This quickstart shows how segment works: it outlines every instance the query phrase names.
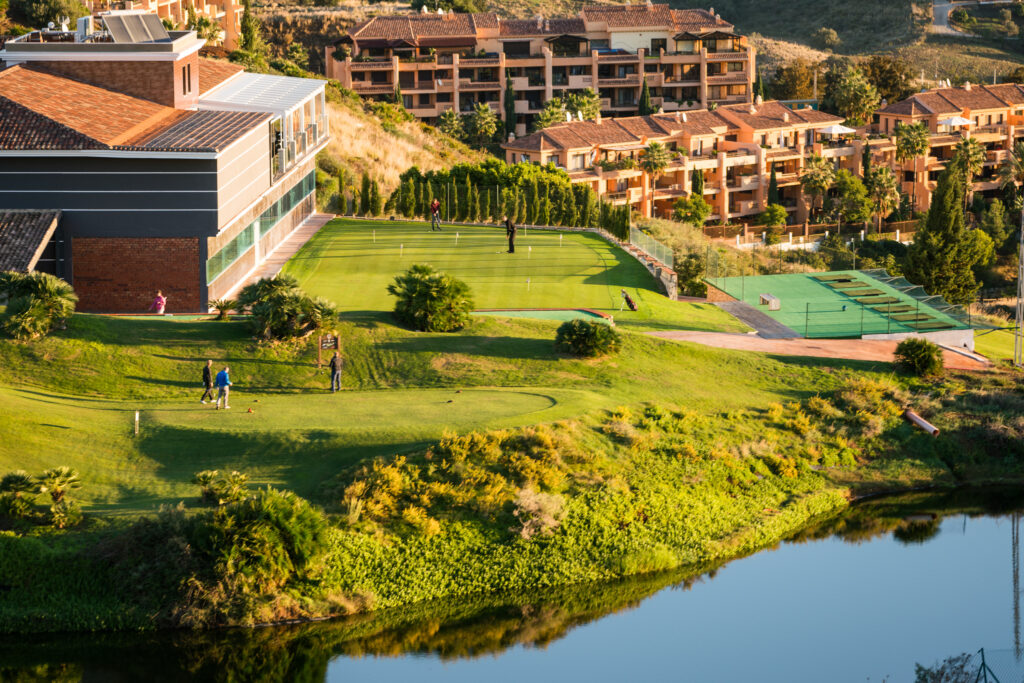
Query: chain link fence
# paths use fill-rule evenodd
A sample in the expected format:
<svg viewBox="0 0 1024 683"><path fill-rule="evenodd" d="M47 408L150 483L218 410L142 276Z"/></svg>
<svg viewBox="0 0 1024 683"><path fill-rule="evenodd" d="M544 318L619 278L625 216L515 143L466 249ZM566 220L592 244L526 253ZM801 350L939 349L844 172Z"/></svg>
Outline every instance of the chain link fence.
<svg viewBox="0 0 1024 683"><path fill-rule="evenodd" d="M658 241L649 234L630 226L629 237L630 244L649 256L666 265L670 268L674 268L674 259L672 249Z"/></svg>

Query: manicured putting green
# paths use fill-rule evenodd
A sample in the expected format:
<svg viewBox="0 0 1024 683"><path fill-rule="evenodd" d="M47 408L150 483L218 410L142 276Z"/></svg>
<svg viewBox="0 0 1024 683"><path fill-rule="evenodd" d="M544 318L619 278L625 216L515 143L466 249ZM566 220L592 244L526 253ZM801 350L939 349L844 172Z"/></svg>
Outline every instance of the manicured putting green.
<svg viewBox="0 0 1024 683"><path fill-rule="evenodd" d="M802 273L710 279L710 283L735 298L743 301L802 335L818 338L855 338L863 335L896 333L912 331L965 328L960 322L914 299L861 271L838 271L833 273L811 274ZM928 318L898 319L900 314L890 315L887 304L909 306L908 310ZM760 294L772 294L781 301L781 311L772 311L758 303Z"/></svg>
<svg viewBox="0 0 1024 683"><path fill-rule="evenodd" d="M442 232L432 232L427 223L335 219L325 226L286 264L284 272L296 277L307 292L330 299L346 314L383 313L394 309L394 299L385 291L396 276L415 264L428 264L469 284L476 309L591 309L614 316L616 323L637 329L700 329L743 332L746 326L711 304L673 302L663 295L654 277L635 258L592 233L521 229L516 240L516 252L510 255L504 229L496 226L444 226ZM621 293L625 289L639 306L637 313L623 308Z"/></svg>

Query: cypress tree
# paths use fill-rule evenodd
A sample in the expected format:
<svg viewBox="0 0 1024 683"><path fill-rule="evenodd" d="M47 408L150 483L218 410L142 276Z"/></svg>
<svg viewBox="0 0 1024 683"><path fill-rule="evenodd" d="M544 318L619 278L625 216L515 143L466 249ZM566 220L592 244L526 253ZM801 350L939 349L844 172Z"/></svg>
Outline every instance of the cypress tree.
<svg viewBox="0 0 1024 683"><path fill-rule="evenodd" d="M469 220L473 206L473 187L471 179L468 173L467 173L462 191L462 195L460 198L460 213L459 220L464 221Z"/></svg>
<svg viewBox="0 0 1024 683"><path fill-rule="evenodd" d="M492 193L489 188L484 188L483 192L480 195L480 211L478 219L481 222L489 222L491 217L492 210L491 203L491 199Z"/></svg>
<svg viewBox="0 0 1024 683"><path fill-rule="evenodd" d="M648 116L655 113L656 109L652 105L649 87L645 76L644 75L641 93L638 106L640 116Z"/></svg>
<svg viewBox="0 0 1024 683"><path fill-rule="evenodd" d="M560 214L560 221L561 225L566 226L575 227L579 225L577 213L577 205L574 198L571 186L562 193L561 209Z"/></svg>
<svg viewBox="0 0 1024 683"><path fill-rule="evenodd" d="M550 188L549 183L545 182L543 185L543 190L541 196L539 219L540 222L538 224L547 226L552 224L551 215L552 204L550 198Z"/></svg>
<svg viewBox="0 0 1024 683"><path fill-rule="evenodd" d="M526 222L532 225L538 224L538 218L540 214L540 195L538 183L536 175L532 175L528 183L526 189L526 197L527 211Z"/></svg>
<svg viewBox="0 0 1024 683"><path fill-rule="evenodd" d="M448 211L448 218L445 220L458 220L461 211L459 199L459 192L460 188L456 185L454 181L450 179L449 182L442 187L442 192L446 192L450 202L450 207Z"/></svg>
<svg viewBox="0 0 1024 683"><path fill-rule="evenodd" d="M373 216L381 216L383 212L383 202L379 185L377 180L373 180L371 183L370 192L370 211Z"/></svg>
<svg viewBox="0 0 1024 683"><path fill-rule="evenodd" d="M371 188L371 181L367 172L362 173L359 211L359 215L366 216L370 214L371 200L370 202Z"/></svg>
<svg viewBox="0 0 1024 683"><path fill-rule="evenodd" d="M975 279L974 268L992 257L992 241L982 230L966 230L963 209L964 184L955 169L947 169L940 174L926 220L908 250L903 272L910 281L921 286L931 295L940 295L953 304L970 304L981 286Z"/></svg>
<svg viewBox="0 0 1024 683"><path fill-rule="evenodd" d="M869 179L871 168L871 153L869 145L865 144L862 154L862 171L861 178L866 181Z"/></svg>
<svg viewBox="0 0 1024 683"><path fill-rule="evenodd" d="M767 202L769 205L774 204L781 204L776 174L776 165L773 163L771 167L770 179L767 194Z"/></svg>
<svg viewBox="0 0 1024 683"><path fill-rule="evenodd" d="M704 189L704 180L703 171L697 168L691 175L691 193L699 197L703 197Z"/></svg>
<svg viewBox="0 0 1024 683"><path fill-rule="evenodd" d="M471 191L472 201L470 208L470 221L473 222L479 221L481 216L480 211L481 208L480 203L480 190L479 186L473 186Z"/></svg>
<svg viewBox="0 0 1024 683"><path fill-rule="evenodd" d="M492 216L495 223L500 222L505 213L505 207L509 205L509 199L510 191L506 188L501 188L499 187L495 194L495 201L493 205Z"/></svg>
<svg viewBox="0 0 1024 683"><path fill-rule="evenodd" d="M526 222L528 217L528 209L525 195L522 193L518 193L516 201L516 217L515 222L518 224L522 224Z"/></svg>
<svg viewBox="0 0 1024 683"><path fill-rule="evenodd" d="M416 188L413 180L409 178L402 184L401 209L402 215L410 219L416 215Z"/></svg>
<svg viewBox="0 0 1024 683"><path fill-rule="evenodd" d="M504 96L504 126L506 138L515 131L517 116L515 110L515 98L516 94L513 86L512 79L506 74L506 84Z"/></svg>

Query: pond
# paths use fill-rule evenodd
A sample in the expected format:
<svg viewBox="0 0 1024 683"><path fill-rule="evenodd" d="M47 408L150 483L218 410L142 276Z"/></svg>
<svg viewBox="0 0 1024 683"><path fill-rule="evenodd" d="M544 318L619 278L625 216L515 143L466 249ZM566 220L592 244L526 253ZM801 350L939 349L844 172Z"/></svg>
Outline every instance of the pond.
<svg viewBox="0 0 1024 683"><path fill-rule="evenodd" d="M421 605L338 621L193 636L179 633L0 639L0 680L152 680L426 681L659 680L734 681L914 681L914 663L930 665L951 656L984 648L1000 681L1021 680L1024 665L1013 653L1019 640L1019 580L1014 578L1020 511L1024 509L1022 492L989 491L913 495L861 503L837 518L818 523L777 546L718 567L654 575L607 585L567 588L530 596L488 596L472 600Z"/></svg>

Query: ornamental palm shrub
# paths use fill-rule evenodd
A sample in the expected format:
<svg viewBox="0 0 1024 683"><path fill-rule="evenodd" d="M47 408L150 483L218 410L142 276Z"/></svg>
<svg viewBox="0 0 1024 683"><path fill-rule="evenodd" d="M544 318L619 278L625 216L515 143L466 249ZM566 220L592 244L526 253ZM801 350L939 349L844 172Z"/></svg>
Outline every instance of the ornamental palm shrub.
<svg viewBox="0 0 1024 683"><path fill-rule="evenodd" d="M208 306L217 311L217 315L216 320L227 320L231 311L235 310L239 307L238 302L232 299L218 299L209 301Z"/></svg>
<svg viewBox="0 0 1024 683"><path fill-rule="evenodd" d="M939 376L943 374L944 369L941 349L935 344L923 338L911 337L900 342L895 351L895 360L898 367L905 371L918 376Z"/></svg>
<svg viewBox="0 0 1024 683"><path fill-rule="evenodd" d="M39 485L32 476L22 470L17 470L4 475L0 480L0 517L15 518L27 518L32 511L35 495L40 492Z"/></svg>
<svg viewBox="0 0 1024 683"><path fill-rule="evenodd" d="M81 487L81 480L78 472L70 467L66 466L59 466L47 470L37 477L40 492L49 494L54 504L62 502L70 492Z"/></svg>
<svg viewBox="0 0 1024 683"><path fill-rule="evenodd" d="M575 319L561 324L556 333L555 344L556 350L573 355L583 357L593 357L612 354L618 352L620 345L620 336L610 325L599 322L592 322L580 319Z"/></svg>
<svg viewBox="0 0 1024 683"><path fill-rule="evenodd" d="M468 324L474 305L468 284L449 275L437 271L427 264L417 264L396 278L387 288L388 293L397 298L394 314L399 322L416 330L432 332L450 332L463 328Z"/></svg>
<svg viewBox="0 0 1024 683"><path fill-rule="evenodd" d="M331 324L338 316L337 306L323 298L311 298L299 289L297 279L286 275L279 275L273 278L264 278L243 288L239 294L238 308L246 308L251 312L253 329L257 338L266 340L304 337Z"/></svg>
<svg viewBox="0 0 1024 683"><path fill-rule="evenodd" d="M73 314L78 299L70 284L50 274L37 272L27 273L5 272L0 274L0 294L5 295L8 301L7 309L0 320L0 324L6 332L16 339L35 339L48 333L59 323Z"/></svg>

